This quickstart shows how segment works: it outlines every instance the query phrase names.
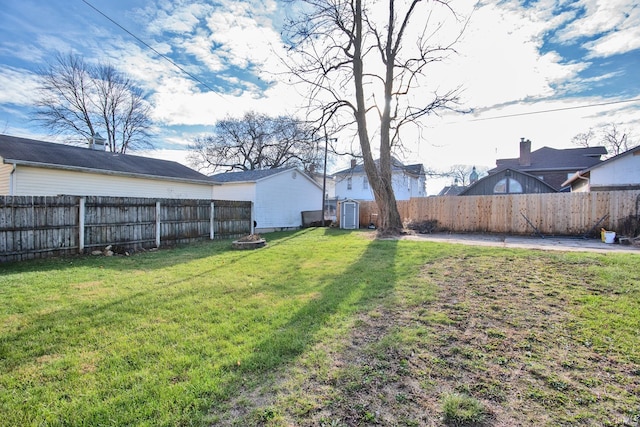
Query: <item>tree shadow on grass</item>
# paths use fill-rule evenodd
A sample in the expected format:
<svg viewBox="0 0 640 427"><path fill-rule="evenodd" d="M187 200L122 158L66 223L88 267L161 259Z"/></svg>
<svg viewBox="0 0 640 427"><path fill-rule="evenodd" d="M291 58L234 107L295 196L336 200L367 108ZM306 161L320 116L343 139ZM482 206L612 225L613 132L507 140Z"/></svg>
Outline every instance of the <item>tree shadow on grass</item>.
<svg viewBox="0 0 640 427"><path fill-rule="evenodd" d="M67 288L86 287L89 292L100 287L100 283L117 281L107 270L123 271L134 270L145 271L144 280L159 280L151 284L127 290L119 289L117 297L83 301L78 299L55 308L50 308L45 304L42 313L36 312L29 316L29 323L11 332L0 334L0 357L6 367L14 367L27 361L24 356L12 357L12 348L27 341L35 344L27 350L26 358L58 353L71 343L48 331L64 331L73 341L83 336L86 329L97 327L128 328L127 318L144 316L144 307L156 308L175 303L194 291L187 288L181 291L172 290L195 281L215 277L216 271L222 268L244 269L244 263L264 264L269 255L264 250L240 251L232 250L230 245L213 244L214 252L206 254L212 257L212 263L208 268L191 271L186 275L177 279L169 280L163 275L156 278L145 273L157 269L170 268L181 263L194 261L205 256L193 256L188 247L164 252L159 254L163 259L157 263L138 263L135 267L125 264L129 259L114 260L105 259L95 264L89 258L83 266L96 269L96 273L82 278L71 276L68 283L33 296L33 298L54 298L65 292L72 292ZM44 273L51 271L59 272L74 267L68 259L42 262L46 268L38 269L39 261L27 261L22 264L14 264L0 273L0 284L3 276L18 273ZM274 247L288 242L306 233L305 231L274 234ZM29 282L18 277L17 281L9 282L10 287L17 288L18 297L22 298L25 293L18 288L29 287ZM6 298L8 316L21 313L23 309L11 307L11 298ZM285 246L281 249L285 255L289 249ZM260 288L256 286L255 291L260 292ZM35 280L44 280L38 276ZM199 248L195 251L200 254Z"/></svg>
<svg viewBox="0 0 640 427"><path fill-rule="evenodd" d="M358 260L342 273L338 275L327 275L328 282L319 295L293 314L286 324L275 330L247 352L248 353L234 364L227 365L223 369L236 372L244 378L249 378L247 384L259 384L275 372L280 372L318 342L318 333L329 328L336 327L358 313L374 305L389 294L394 288L398 279L395 264L398 241L372 241ZM238 389L238 384L227 384L226 387L234 390L230 394L233 399L239 396L233 395L244 391ZM226 402L219 401L222 408ZM211 412L217 413L215 405ZM218 414L224 418L226 414Z"/></svg>
<svg viewBox="0 0 640 427"><path fill-rule="evenodd" d="M0 263L0 276L19 273L58 271L72 269L81 266L118 270L138 270L142 269L153 270L174 266L186 262L231 252L235 253L237 258L249 257L254 255L259 250L233 250L230 245L234 239L221 239L223 240L204 241L187 244L135 252L128 256L121 254L116 254L111 257L89 255L89 254L5 262ZM268 233L262 235L267 241L267 246L273 246L285 243L289 240L294 239L311 231L309 228L304 230Z"/></svg>
<svg viewBox="0 0 640 427"><path fill-rule="evenodd" d="M238 375L249 378L251 382L264 380L271 372L283 369L318 341L318 333L340 323L391 291L397 280L395 265L397 241L372 241L363 248L361 242L349 249L348 239L342 249L346 256L358 259L338 272L328 271L322 276L312 276L317 285L297 287L295 283L303 280L310 267L305 265L309 250L318 249L308 242L301 250L284 244L293 234L275 235L273 249L283 256L292 256L285 265L287 272L271 271L266 284L258 278L255 286L236 293L232 283L225 284L235 299L246 298L253 299L245 308L249 316L252 304L260 304L259 293L270 293L276 299L303 298L302 306L282 322L261 324L262 332L253 334L248 340L257 344L227 342L213 343L214 346L240 346L242 354L237 361L229 362L229 357L216 366L214 355L219 350L190 348L197 336L186 335L176 343L192 356L202 353L202 364L184 377L201 373L213 379L202 382L199 378L185 384L189 396L200 402L200 415L204 415L211 404L222 403L237 392ZM171 324L182 325L181 320L174 320L173 308L207 299L209 310L200 315L191 315L189 326L205 330L216 325L224 317L227 306L215 307L208 289L200 288L193 283L204 283L212 289L219 285L207 281L219 267L213 266L204 270L196 271L178 280L171 280L111 298L78 301L67 307L37 312L18 328L8 327L0 337L0 358L5 369L18 371L42 357L78 352L97 351L102 362L112 364L108 359L113 349L101 348L105 344L88 331L128 331L131 340L141 337L148 341L145 345L168 345L162 339L147 332L163 333L164 329L154 329L153 322L170 320ZM242 270L244 262L261 263L261 251L236 251L228 254L225 262L229 267ZM123 345L121 358L126 359L129 351L151 351L147 357L160 354L158 349L130 349ZM325 256L342 257L339 253L313 257L315 262L323 262ZM239 325L232 325L224 333L232 337ZM250 329L254 319L237 319ZM362 253L356 258L352 252L346 254L351 248ZM107 332L106 341L112 340ZM102 386L111 387L109 381ZM303 271L296 277L296 271Z"/></svg>

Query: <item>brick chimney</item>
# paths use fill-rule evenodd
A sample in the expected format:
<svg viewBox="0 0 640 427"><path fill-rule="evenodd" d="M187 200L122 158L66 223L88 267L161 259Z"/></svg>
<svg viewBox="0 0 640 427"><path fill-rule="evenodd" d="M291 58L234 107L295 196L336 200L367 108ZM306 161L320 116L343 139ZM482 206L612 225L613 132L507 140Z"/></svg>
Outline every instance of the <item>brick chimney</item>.
<svg viewBox="0 0 640 427"><path fill-rule="evenodd" d="M355 159L351 159L351 168L355 168L357 164L357 160Z"/></svg>
<svg viewBox="0 0 640 427"><path fill-rule="evenodd" d="M521 138L520 143L520 149L519 166L531 166L531 141L527 139Z"/></svg>

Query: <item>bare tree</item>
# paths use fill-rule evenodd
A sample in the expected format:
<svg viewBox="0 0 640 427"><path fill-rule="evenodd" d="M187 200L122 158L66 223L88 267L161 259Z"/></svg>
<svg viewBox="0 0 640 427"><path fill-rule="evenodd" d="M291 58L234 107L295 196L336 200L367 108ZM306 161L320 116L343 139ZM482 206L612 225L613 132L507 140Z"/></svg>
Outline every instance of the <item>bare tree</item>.
<svg viewBox="0 0 640 427"><path fill-rule="evenodd" d="M572 144L582 147L589 147L595 137L595 132L591 127L588 131L579 133L572 138Z"/></svg>
<svg viewBox="0 0 640 427"><path fill-rule="evenodd" d="M621 129L619 124L613 123L608 123L595 129L591 128L586 132L575 135L572 139L573 144L584 147L591 147L594 143L604 146L608 152L608 156L614 156L626 151L633 147L634 145L630 138L631 132L626 129Z"/></svg>
<svg viewBox="0 0 640 427"><path fill-rule="evenodd" d="M457 181L459 185L463 186L467 186L471 184L471 176L474 170L476 173L478 178L483 177L488 169L487 167L479 167L468 165L452 165L448 171L444 175L448 177L452 178Z"/></svg>
<svg viewBox="0 0 640 427"><path fill-rule="evenodd" d="M602 129L602 142L608 150L610 156L614 156L626 151L630 148L628 137L630 133L626 130L622 130L614 123L610 123Z"/></svg>
<svg viewBox="0 0 640 427"><path fill-rule="evenodd" d="M37 104L36 117L42 124L53 132L65 135L71 139L80 137L83 142L99 133L107 140L109 151L123 153L129 150L152 147L149 137L151 127L150 106L144 99L142 91L127 77L110 65L101 64L96 66L89 65L79 56L71 54L66 56L58 54L55 63L40 72L41 81L40 94Z"/></svg>
<svg viewBox="0 0 640 427"><path fill-rule="evenodd" d="M392 151L400 145L400 132L405 125L414 124L422 117L453 105L457 97L457 90L427 92L423 88L431 87L426 71L428 65L441 61L451 52L460 32L444 43L438 41L438 32L443 28L442 11L449 17L457 17L446 0L428 2L417 0L366 2L362 0L303 0L297 16L287 27L291 51L298 54L286 59L293 76L307 87L311 113L318 115L322 124L337 120L342 127L353 126L356 130L364 166L380 212L379 232L383 234L400 232L402 225L392 185ZM377 151L371 142L374 136L380 139ZM377 167L374 157L375 150L380 154Z"/></svg>
<svg viewBox="0 0 640 427"><path fill-rule="evenodd" d="M304 123L289 117L271 117L253 112L248 112L241 119L229 117L217 122L211 135L199 138L190 146L191 151L188 158L191 164L201 170L212 172L222 169L227 171L240 170L240 171L277 168L285 166L301 167L305 170L311 170L311 165L318 166L321 161L318 141L312 138L312 129Z"/></svg>

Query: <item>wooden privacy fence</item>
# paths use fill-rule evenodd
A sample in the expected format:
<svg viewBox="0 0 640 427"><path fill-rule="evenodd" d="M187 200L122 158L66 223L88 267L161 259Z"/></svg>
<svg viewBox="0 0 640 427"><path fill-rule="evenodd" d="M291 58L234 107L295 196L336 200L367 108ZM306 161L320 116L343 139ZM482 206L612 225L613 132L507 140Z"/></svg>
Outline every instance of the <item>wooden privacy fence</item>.
<svg viewBox="0 0 640 427"><path fill-rule="evenodd" d="M437 220L438 227L454 232L480 232L518 234L522 235L535 233L534 226L541 234L554 235L583 235L590 232L599 235L600 227L623 234L630 218L638 219L640 200L640 191L619 191L580 193L559 193L483 196L450 196L415 198L405 201L398 201L399 212L405 224L414 221ZM368 224L377 221L377 207L375 202L361 202L360 207L360 224Z"/></svg>
<svg viewBox="0 0 640 427"><path fill-rule="evenodd" d="M248 234L252 231L252 202L205 200L161 199L134 198L61 196L0 196L0 261L19 260L77 253L84 253L110 245L125 250L145 249L187 243L199 240L232 238Z"/></svg>

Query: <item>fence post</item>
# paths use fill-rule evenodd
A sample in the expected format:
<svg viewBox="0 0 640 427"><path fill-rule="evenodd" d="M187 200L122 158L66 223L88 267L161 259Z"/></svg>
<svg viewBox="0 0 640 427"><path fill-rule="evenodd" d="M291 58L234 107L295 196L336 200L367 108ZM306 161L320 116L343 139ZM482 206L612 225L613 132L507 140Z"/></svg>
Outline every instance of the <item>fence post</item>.
<svg viewBox="0 0 640 427"><path fill-rule="evenodd" d="M161 213L160 208L161 210L161 205L160 201L156 201L156 234L155 239L156 247L158 248L160 247L161 239Z"/></svg>
<svg viewBox="0 0 640 427"><path fill-rule="evenodd" d="M214 240L214 235L215 231L214 227L215 209L214 203L213 200L210 204L210 240Z"/></svg>
<svg viewBox="0 0 640 427"><path fill-rule="evenodd" d="M255 234L255 229L254 224L256 224L255 217L254 203L255 202L251 201L250 227L251 233L250 232L251 235Z"/></svg>
<svg viewBox="0 0 640 427"><path fill-rule="evenodd" d="M85 239L85 201L86 201L85 197L80 197L79 200L78 223L78 249L80 254L84 253Z"/></svg>

